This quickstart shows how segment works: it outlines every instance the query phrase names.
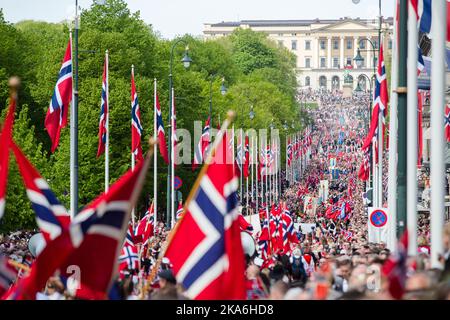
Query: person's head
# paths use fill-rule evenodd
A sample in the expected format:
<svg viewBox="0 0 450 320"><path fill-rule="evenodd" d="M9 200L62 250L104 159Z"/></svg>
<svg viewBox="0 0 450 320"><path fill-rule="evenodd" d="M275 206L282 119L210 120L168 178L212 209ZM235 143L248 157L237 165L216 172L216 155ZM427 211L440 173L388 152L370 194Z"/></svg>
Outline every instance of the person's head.
<svg viewBox="0 0 450 320"><path fill-rule="evenodd" d="M270 299L273 300L282 300L284 297L289 288L288 283L287 285L284 281L278 280L280 281L276 281L271 287L270 294Z"/></svg>
<svg viewBox="0 0 450 320"><path fill-rule="evenodd" d="M336 266L338 270L338 274L343 278L348 280L351 274L352 270L352 266L351 261L348 257L344 256L337 259L336 264Z"/></svg>
<svg viewBox="0 0 450 320"><path fill-rule="evenodd" d="M47 295L51 295L55 293L58 293L63 294L64 290L64 286L60 279L57 277L51 277L47 282L46 286L45 291Z"/></svg>
<svg viewBox="0 0 450 320"><path fill-rule="evenodd" d="M163 270L158 274L159 278L159 284L161 289L165 288L169 286L175 286L176 284L176 279L171 270Z"/></svg>
<svg viewBox="0 0 450 320"><path fill-rule="evenodd" d="M260 273L260 268L257 266L253 264L251 264L247 267L246 271L246 275L247 279L254 279L258 277Z"/></svg>

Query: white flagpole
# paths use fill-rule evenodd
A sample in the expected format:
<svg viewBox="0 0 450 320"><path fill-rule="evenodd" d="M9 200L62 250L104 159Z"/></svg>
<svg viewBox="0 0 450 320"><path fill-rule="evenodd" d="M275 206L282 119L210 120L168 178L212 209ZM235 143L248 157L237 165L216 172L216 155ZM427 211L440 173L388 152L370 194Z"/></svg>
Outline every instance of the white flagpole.
<svg viewBox="0 0 450 320"><path fill-rule="evenodd" d="M444 267L439 260L439 256L443 254L443 229L445 206L444 198L445 196L445 163L444 152L446 148L444 140L444 129L443 118L444 114L446 81L445 74L446 70L445 63L446 37L447 17L447 2L444 0L434 0L432 3L432 18L431 34L433 49L433 59L431 75L431 115L430 119L431 137L432 142L431 146L430 167L431 171L430 180L432 190L431 195L431 208L430 212L431 220L431 267L441 269Z"/></svg>
<svg viewBox="0 0 450 320"><path fill-rule="evenodd" d="M372 144L372 160L373 166L372 164L373 172L373 188L372 193L373 197L372 206L377 208L378 204L378 167L376 163L376 158L377 156L376 149L373 143ZM378 126L378 131L379 133L380 129Z"/></svg>
<svg viewBox="0 0 450 320"><path fill-rule="evenodd" d="M156 234L157 222L157 148L157 144L155 143L153 147L154 149L154 170L153 175L154 173L153 190L153 202L154 222L154 234ZM157 139L157 81L155 77L154 82L154 139Z"/></svg>
<svg viewBox="0 0 450 320"><path fill-rule="evenodd" d="M398 83L398 46L397 37L398 33L396 21L394 21L392 60L390 100L389 142L388 185L388 198L389 218L387 224L389 228L387 246L390 251L395 253L397 246L397 197L397 130L398 126L397 109L398 96L396 90ZM395 12L394 17L398 16Z"/></svg>
<svg viewBox="0 0 450 320"><path fill-rule="evenodd" d="M255 162L256 170L256 209L256 213L259 214L259 198L258 200L259 194L259 185L258 178L259 162L258 139L258 135L256 135L255 138L256 156L256 164Z"/></svg>
<svg viewBox="0 0 450 320"><path fill-rule="evenodd" d="M106 100L105 102L107 107L106 118L106 132L105 153L105 193L108 192L109 188L109 116L110 112L109 95L109 57L108 50L106 50L105 54L106 76L106 85L105 83L106 89L105 87L106 93Z"/></svg>
<svg viewBox="0 0 450 320"><path fill-rule="evenodd" d="M171 228L173 228L175 223L175 211L174 207L175 191L174 187L175 169L175 154L174 156L175 150L175 137L176 133L175 128L175 107L174 109L175 101L174 89L172 86L172 107L171 105L172 110L171 115L172 113L171 126L172 133L171 138L172 138L171 145L172 150L171 155L171 183L170 187L171 193L171 198L172 202L170 208L171 206Z"/></svg>
<svg viewBox="0 0 450 320"><path fill-rule="evenodd" d="M243 180L243 163L244 147L243 134L243 130L241 127L239 136L240 138L240 143L237 145L240 146L240 153L239 157L240 169L240 188L241 206L245 205L244 204L244 199Z"/></svg>
<svg viewBox="0 0 450 320"><path fill-rule="evenodd" d="M132 145L131 152L131 167L132 171L134 171L135 165L135 156L133 148L133 146ZM132 222L134 228L135 220L135 209L133 206L132 213ZM132 65L132 77L134 80L134 65ZM131 124L133 127L133 121L131 118ZM133 98L134 100L134 97Z"/></svg>
<svg viewBox="0 0 450 320"><path fill-rule="evenodd" d="M417 110L418 98L417 94L418 90L417 79L418 32L417 27L417 17L411 2L408 2L409 6L408 11L408 52L407 65L408 69L407 88L407 103L408 107L407 118L407 206L408 251L408 255L413 256L417 255L417 198L418 190L417 177L418 139L417 133L418 117Z"/></svg>
<svg viewBox="0 0 450 320"><path fill-rule="evenodd" d="M252 204L254 201L254 137L252 134L251 139L251 162L249 163L251 171L251 200Z"/></svg>

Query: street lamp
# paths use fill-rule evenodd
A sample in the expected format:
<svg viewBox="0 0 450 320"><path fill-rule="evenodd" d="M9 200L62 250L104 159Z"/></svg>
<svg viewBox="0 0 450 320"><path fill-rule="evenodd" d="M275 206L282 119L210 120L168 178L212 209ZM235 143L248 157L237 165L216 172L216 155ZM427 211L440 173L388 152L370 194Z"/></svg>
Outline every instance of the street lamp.
<svg viewBox="0 0 450 320"><path fill-rule="evenodd" d="M222 82L220 90L223 97L226 94L227 90L226 86L225 85L225 78L222 78Z"/></svg>
<svg viewBox="0 0 450 320"><path fill-rule="evenodd" d="M253 120L255 116L255 113L253 109L253 105L251 105L251 109L249 113L249 116L250 120Z"/></svg>
<svg viewBox="0 0 450 320"><path fill-rule="evenodd" d="M183 39L177 39L173 44L171 48L169 70L169 113L168 126L170 129L168 133L168 139L170 146L168 149L169 164L168 168L167 185L167 217L166 215L167 226L169 226L171 222L171 218L173 219L174 213L173 209L174 205L172 201L174 197L173 198L174 172L174 167L172 157L172 149L173 145L172 140L172 132L173 128L172 124L173 114L173 98L172 94L173 88L173 65L174 49L179 43L183 43L185 46L185 50L183 58L181 60L185 69L189 68L192 61L188 54L189 48L187 42Z"/></svg>
<svg viewBox="0 0 450 320"><path fill-rule="evenodd" d="M355 62L357 66L357 68L361 68L363 65L364 58L363 58L360 53L360 49L358 46L357 53L357 54L353 59Z"/></svg>
<svg viewBox="0 0 450 320"><path fill-rule="evenodd" d="M284 130L287 131L289 127L286 120L285 119L283 126Z"/></svg>
<svg viewBox="0 0 450 320"><path fill-rule="evenodd" d="M186 69L189 68L192 61L192 59L190 58L188 54L189 48L186 44L185 52L183 58L182 57L181 61L183 64L183 65Z"/></svg>

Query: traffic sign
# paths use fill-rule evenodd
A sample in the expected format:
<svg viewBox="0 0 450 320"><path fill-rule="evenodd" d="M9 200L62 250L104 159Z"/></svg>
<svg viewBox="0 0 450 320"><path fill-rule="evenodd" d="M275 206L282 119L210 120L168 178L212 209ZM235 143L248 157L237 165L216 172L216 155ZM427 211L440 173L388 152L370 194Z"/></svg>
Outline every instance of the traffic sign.
<svg viewBox="0 0 450 320"><path fill-rule="evenodd" d="M380 228L386 225L387 221L387 215L384 210L379 209L375 209L370 215L370 223L375 227Z"/></svg>
<svg viewBox="0 0 450 320"><path fill-rule="evenodd" d="M175 190L176 190L180 189L182 185L182 181L180 177L176 176L174 178L174 186Z"/></svg>

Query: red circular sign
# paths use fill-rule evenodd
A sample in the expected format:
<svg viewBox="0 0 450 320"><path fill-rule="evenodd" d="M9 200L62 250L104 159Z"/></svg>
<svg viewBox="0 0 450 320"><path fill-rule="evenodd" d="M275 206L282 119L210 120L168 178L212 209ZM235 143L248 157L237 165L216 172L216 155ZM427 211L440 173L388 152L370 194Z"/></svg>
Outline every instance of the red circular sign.
<svg viewBox="0 0 450 320"><path fill-rule="evenodd" d="M182 185L182 181L180 177L176 176L174 178L174 186L175 190L176 190L180 189Z"/></svg>
<svg viewBox="0 0 450 320"><path fill-rule="evenodd" d="M372 212L370 216L370 220L371 224L375 227L383 227L387 222L387 216L385 212L383 210L377 209Z"/></svg>

